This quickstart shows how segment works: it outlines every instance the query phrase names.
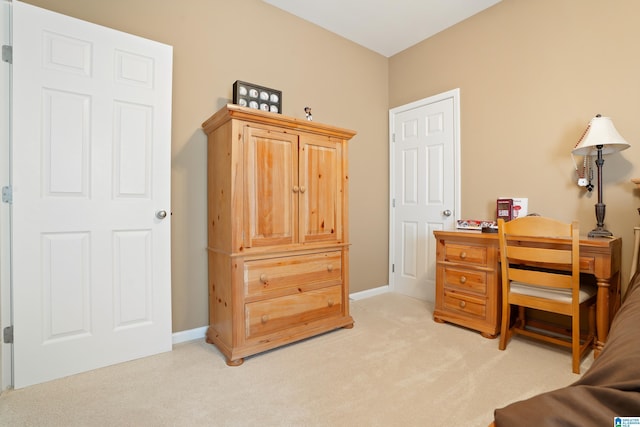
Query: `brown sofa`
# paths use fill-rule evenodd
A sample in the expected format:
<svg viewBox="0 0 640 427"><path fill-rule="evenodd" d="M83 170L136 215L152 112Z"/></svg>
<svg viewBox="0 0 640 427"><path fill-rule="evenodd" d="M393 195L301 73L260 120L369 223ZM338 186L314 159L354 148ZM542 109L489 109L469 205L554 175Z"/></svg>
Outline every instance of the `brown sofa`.
<svg viewBox="0 0 640 427"><path fill-rule="evenodd" d="M566 427L613 426L614 417L640 417L640 272L637 272L631 281L625 298L612 323L607 341L601 353L579 380L567 387L541 394L525 400L513 403L494 412L494 426L499 427L544 427L561 426Z"/></svg>

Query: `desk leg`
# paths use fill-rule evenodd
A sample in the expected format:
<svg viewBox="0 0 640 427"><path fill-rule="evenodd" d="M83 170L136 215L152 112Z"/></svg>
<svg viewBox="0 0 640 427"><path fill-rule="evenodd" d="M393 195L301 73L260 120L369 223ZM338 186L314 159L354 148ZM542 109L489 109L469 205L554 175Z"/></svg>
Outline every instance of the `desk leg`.
<svg viewBox="0 0 640 427"><path fill-rule="evenodd" d="M596 278L598 287L596 313L596 326L597 334L594 346L594 357L598 357L599 353L604 348L608 335L612 318L616 313L620 306L621 301L620 278L620 273L618 270L610 279Z"/></svg>
<svg viewBox="0 0 640 427"><path fill-rule="evenodd" d="M596 337L594 347L594 357L597 357L602 350L606 341L609 329L609 280L597 279L598 291L597 289L596 323Z"/></svg>

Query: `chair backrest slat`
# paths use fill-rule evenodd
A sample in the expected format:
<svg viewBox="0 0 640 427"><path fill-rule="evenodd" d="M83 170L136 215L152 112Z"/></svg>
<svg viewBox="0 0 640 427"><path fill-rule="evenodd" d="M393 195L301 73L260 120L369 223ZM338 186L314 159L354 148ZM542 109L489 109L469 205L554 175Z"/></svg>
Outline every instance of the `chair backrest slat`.
<svg viewBox="0 0 640 427"><path fill-rule="evenodd" d="M572 278L570 275L530 270L526 270L515 268L509 268L509 278L514 281L537 285L542 284L546 287L564 289L572 289Z"/></svg>
<svg viewBox="0 0 640 427"><path fill-rule="evenodd" d="M560 268L562 264L570 268L572 260L572 254L571 249L553 249L517 246L507 246L507 256L510 261L522 260L530 262L548 263Z"/></svg>

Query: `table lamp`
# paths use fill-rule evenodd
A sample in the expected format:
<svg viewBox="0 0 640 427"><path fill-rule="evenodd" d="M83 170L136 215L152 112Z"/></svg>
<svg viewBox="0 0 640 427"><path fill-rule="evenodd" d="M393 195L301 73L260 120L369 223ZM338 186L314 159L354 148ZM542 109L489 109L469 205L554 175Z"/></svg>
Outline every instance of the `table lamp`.
<svg viewBox="0 0 640 427"><path fill-rule="evenodd" d="M590 122L581 139L571 153L575 155L582 155L589 156L596 155L598 200L595 206L597 224L596 228L588 233L588 237L612 236L612 233L604 228L605 208L603 201L602 177L603 155L624 150L631 147L618 132L614 126L612 120L608 117L603 117L598 113Z"/></svg>

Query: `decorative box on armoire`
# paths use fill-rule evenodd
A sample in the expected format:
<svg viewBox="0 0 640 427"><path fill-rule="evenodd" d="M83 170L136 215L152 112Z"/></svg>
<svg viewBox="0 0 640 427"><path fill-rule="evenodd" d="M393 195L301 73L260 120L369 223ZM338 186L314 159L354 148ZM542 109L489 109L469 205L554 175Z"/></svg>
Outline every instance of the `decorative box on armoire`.
<svg viewBox="0 0 640 427"><path fill-rule="evenodd" d="M202 126L208 137L208 217L209 323L206 338L224 354L228 365L241 365L245 357L338 328L354 326L349 312L348 186L347 142L356 132L314 122L229 104L210 117Z"/></svg>

